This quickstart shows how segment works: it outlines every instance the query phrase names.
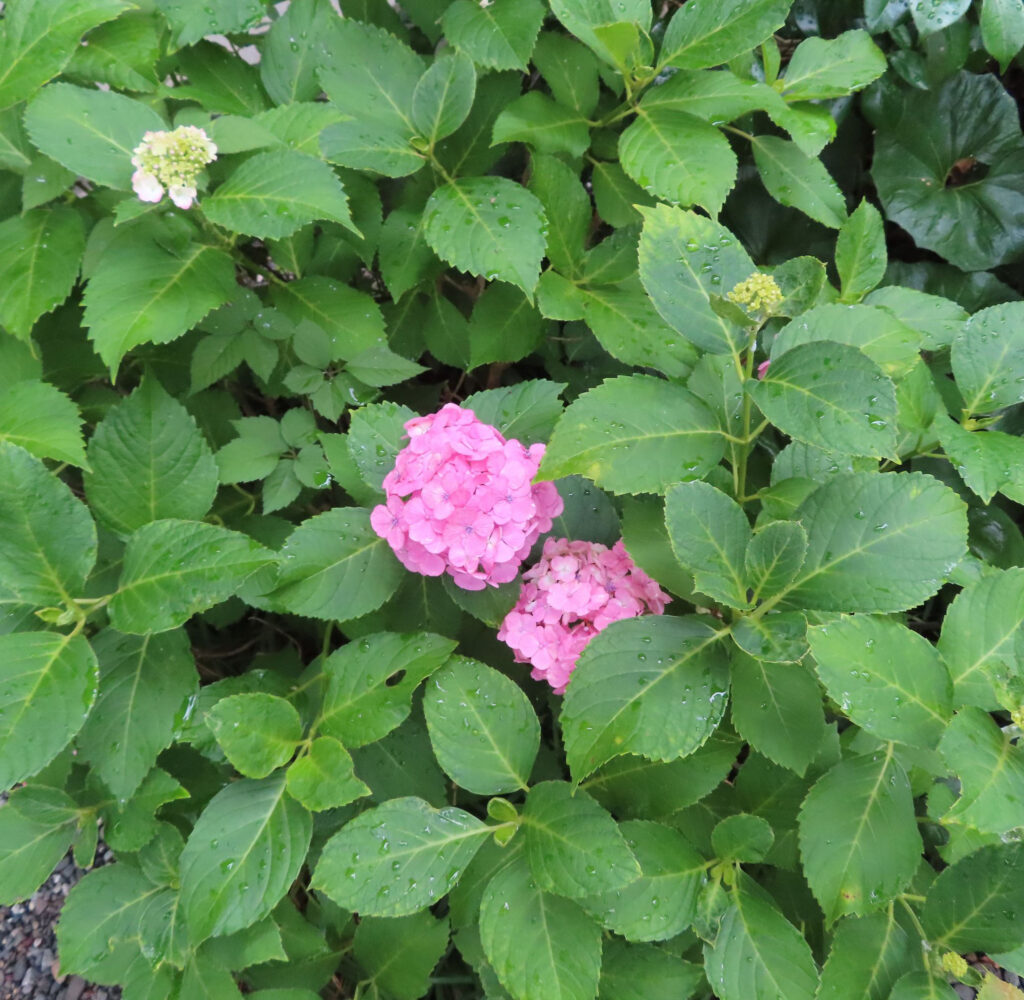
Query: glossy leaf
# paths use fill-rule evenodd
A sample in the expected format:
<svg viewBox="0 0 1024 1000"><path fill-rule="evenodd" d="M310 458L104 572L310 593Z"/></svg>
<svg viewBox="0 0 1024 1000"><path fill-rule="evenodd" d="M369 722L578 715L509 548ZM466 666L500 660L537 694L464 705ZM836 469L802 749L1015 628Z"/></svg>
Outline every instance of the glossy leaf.
<svg viewBox="0 0 1024 1000"><path fill-rule="evenodd" d="M193 943L214 936L228 934L253 924L268 914L287 891L305 859L312 831L312 818L304 808L285 794L285 779L283 774L257 781L245 779L226 786L209 801L192 830L181 857L181 881L182 903Z"/></svg>
<svg viewBox="0 0 1024 1000"><path fill-rule="evenodd" d="M476 794L494 794L526 787L540 741L540 728L535 711L520 687L506 676L478 661L463 657L452 657L427 683L424 695L424 711L432 745L439 763L456 784Z"/></svg>
<svg viewBox="0 0 1024 1000"><path fill-rule="evenodd" d="M580 657L568 687L562 709L563 737L570 769L577 783L614 757L630 753L664 761L686 756L704 743L721 718L725 701L725 655L715 631L701 619L650 617L617 622L592 639Z"/></svg>
<svg viewBox="0 0 1024 1000"><path fill-rule="evenodd" d="M788 63L783 81L782 95L788 100L817 100L841 97L865 87L884 73L886 68L885 55L864 30L849 30L834 38L809 37L799 45Z"/></svg>
<svg viewBox="0 0 1024 1000"><path fill-rule="evenodd" d="M248 693L228 696L219 700L206 715L206 721L228 759L239 772L249 778L263 778L290 759L302 735L302 726L298 713L290 703L279 697L263 693Z"/></svg>
<svg viewBox="0 0 1024 1000"><path fill-rule="evenodd" d="M290 765L287 772L287 791L311 812L339 808L370 793L369 787L354 774L352 759L340 742L329 736L320 736L313 740L306 755Z"/></svg>
<svg viewBox="0 0 1024 1000"><path fill-rule="evenodd" d="M1024 363L1021 359L1021 346L1024 342L1021 321L1024 316L1024 303L1008 303L982 310L970 317L953 341L951 355L954 376L965 402L965 409L971 413L988 413L1024 400Z"/></svg>
<svg viewBox="0 0 1024 1000"><path fill-rule="evenodd" d="M840 229L847 216L843 196L835 182L821 162L805 153L795 143L772 136L757 136L753 143L754 158L763 181L769 193L781 204L798 209L822 225Z"/></svg>
<svg viewBox="0 0 1024 1000"><path fill-rule="evenodd" d="M546 12L539 0L497 0L484 8L469 0L457 0L445 10L442 25L445 33L451 43L471 57L478 65L494 69L525 69Z"/></svg>
<svg viewBox="0 0 1024 1000"><path fill-rule="evenodd" d="M726 0L715 4L699 4L689 10L679 8L669 23L662 45L661 62L687 69L698 69L722 64L756 47L782 26L789 11L787 0Z"/></svg>
<svg viewBox="0 0 1024 1000"><path fill-rule="evenodd" d="M488 835L488 828L473 816L458 808L433 809L420 798L394 798L354 818L325 844L312 884L340 905L368 916L406 916L433 903L453 887Z"/></svg>
<svg viewBox="0 0 1024 1000"><path fill-rule="evenodd" d="M841 226L836 249L836 265L842 282L842 300L849 302L857 302L881 281L885 271L887 259L882 217L876 208L865 199Z"/></svg>

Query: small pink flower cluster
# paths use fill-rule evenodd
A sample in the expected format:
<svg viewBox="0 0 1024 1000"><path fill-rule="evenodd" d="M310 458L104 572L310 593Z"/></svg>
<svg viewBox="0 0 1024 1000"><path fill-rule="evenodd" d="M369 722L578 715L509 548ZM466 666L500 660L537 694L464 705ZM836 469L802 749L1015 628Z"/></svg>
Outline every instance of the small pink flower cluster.
<svg viewBox="0 0 1024 1000"><path fill-rule="evenodd" d="M532 664L531 676L536 680L546 679L558 694L563 693L580 654L591 638L614 621L638 616L646 612L661 614L671 597L659 588L656 582L635 565L620 540L610 549L598 543L549 538L545 543L541 560L524 574L519 600L503 621L497 637L513 648L517 662Z"/></svg>
<svg viewBox="0 0 1024 1000"><path fill-rule="evenodd" d="M563 503L552 483L531 484L545 450L541 443L526 447L516 440L506 440L495 427L481 422L472 411L450 403L433 415L415 418L404 424L410 441L397 456L395 468L383 478L387 502L371 511L371 525L376 533L387 540L401 562L412 571L435 577L447 571L462 589L478 590L512 581L535 541L563 510Z"/></svg>

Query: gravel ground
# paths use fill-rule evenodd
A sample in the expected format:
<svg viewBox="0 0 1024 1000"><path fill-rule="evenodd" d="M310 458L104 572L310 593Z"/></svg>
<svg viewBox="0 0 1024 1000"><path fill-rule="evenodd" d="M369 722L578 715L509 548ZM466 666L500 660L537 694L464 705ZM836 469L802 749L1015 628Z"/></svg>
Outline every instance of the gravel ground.
<svg viewBox="0 0 1024 1000"><path fill-rule="evenodd" d="M120 1000L121 992L118 988L90 985L78 976L61 976L57 959L54 927L68 890L86 873L75 865L70 854L61 861L48 881L27 901L8 907L0 907L0 1000L29 1000ZM102 847L96 860L98 865L112 859Z"/></svg>

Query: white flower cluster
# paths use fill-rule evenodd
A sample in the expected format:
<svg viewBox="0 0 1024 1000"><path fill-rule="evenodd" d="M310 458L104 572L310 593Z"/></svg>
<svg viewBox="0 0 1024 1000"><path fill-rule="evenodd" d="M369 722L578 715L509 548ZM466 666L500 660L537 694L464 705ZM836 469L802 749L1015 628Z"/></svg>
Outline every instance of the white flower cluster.
<svg viewBox="0 0 1024 1000"><path fill-rule="evenodd" d="M216 158L217 148L201 128L185 125L170 131L146 132L141 143L133 151L132 164L137 168L132 176L132 187L141 200L155 203L162 199L165 188L177 208L188 209L196 197L196 181L201 170Z"/></svg>

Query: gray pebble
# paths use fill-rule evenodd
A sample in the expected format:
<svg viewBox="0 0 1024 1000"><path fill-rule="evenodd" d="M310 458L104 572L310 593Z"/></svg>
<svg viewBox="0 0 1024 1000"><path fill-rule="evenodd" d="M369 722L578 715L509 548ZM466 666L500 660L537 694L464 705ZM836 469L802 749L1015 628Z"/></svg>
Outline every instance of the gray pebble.
<svg viewBox="0 0 1024 1000"><path fill-rule="evenodd" d="M960 1000L973 1000L976 996L976 991L971 987L961 984L956 984L953 988Z"/></svg>
<svg viewBox="0 0 1024 1000"><path fill-rule="evenodd" d="M61 996L61 1000L79 1000L84 990L86 984L84 980L77 976L71 976L68 980L64 993Z"/></svg>

